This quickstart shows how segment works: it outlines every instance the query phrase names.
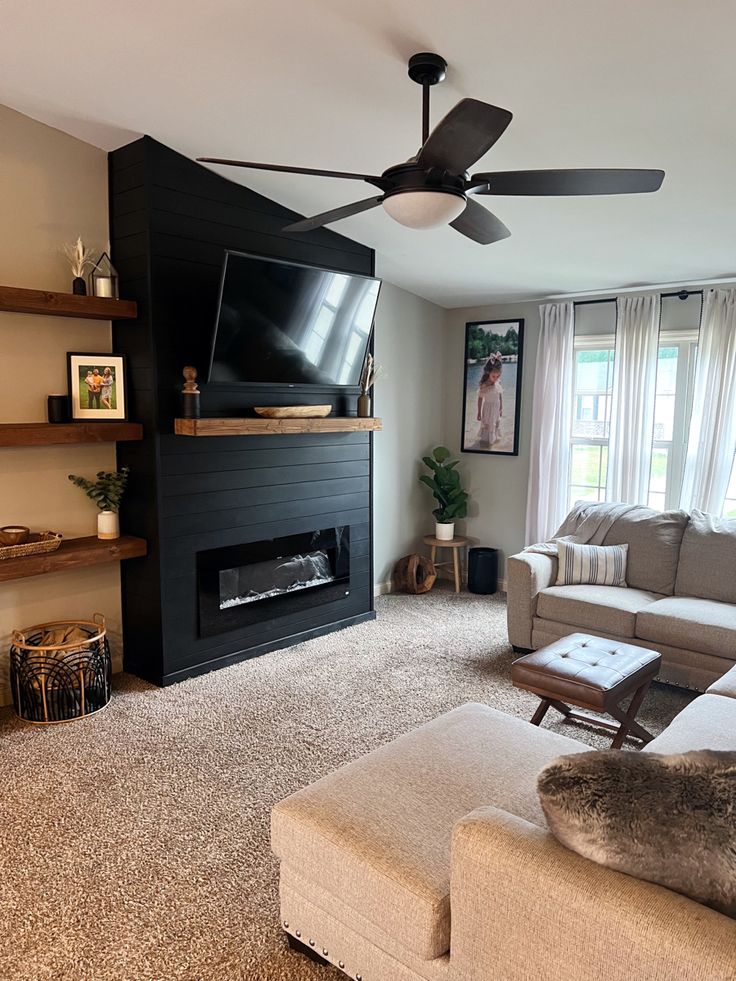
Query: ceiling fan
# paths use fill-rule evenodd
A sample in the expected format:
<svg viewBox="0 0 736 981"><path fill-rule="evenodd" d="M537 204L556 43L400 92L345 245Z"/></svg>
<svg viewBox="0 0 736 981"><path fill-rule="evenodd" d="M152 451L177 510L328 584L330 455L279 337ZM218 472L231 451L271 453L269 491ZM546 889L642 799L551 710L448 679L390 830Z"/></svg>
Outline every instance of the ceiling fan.
<svg viewBox="0 0 736 981"><path fill-rule="evenodd" d="M507 238L511 233L500 220L474 200L475 195L532 195L537 196L590 195L652 192L660 189L664 176L663 170L617 169L535 170L486 172L469 175L467 170L496 143L511 121L512 112L471 98L464 98L429 132L429 88L445 79L447 64L441 56L431 53L418 53L408 61L408 75L423 88L422 146L415 156L376 175L267 164L200 156L199 161L261 170L360 180L379 188L380 194L290 224L283 230L291 232L309 231L382 205L385 211L399 223L414 229L434 228L448 223L463 235L480 244L488 244Z"/></svg>

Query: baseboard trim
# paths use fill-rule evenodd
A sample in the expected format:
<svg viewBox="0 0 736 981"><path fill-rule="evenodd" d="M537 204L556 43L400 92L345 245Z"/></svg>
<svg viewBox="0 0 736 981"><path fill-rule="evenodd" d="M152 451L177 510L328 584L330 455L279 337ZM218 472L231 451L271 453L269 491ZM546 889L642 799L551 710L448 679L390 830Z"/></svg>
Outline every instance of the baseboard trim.
<svg viewBox="0 0 736 981"><path fill-rule="evenodd" d="M374 597L389 594L393 592L393 585L391 581L386 582L379 582L374 584ZM504 579L499 581L497 592L507 594L507 581ZM439 578L441 578L445 581L454 582L452 575L444 575L440 574ZM463 577L463 585L467 590L467 580Z"/></svg>

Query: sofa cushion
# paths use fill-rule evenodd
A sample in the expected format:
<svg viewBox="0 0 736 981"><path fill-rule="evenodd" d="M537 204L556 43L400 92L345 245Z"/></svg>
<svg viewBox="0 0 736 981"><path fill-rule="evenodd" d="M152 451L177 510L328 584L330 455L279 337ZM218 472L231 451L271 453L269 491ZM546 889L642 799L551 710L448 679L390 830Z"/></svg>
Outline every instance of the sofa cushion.
<svg viewBox="0 0 736 981"><path fill-rule="evenodd" d="M736 751L736 699L712 694L706 694L696 698L680 712L663 732L643 748L642 752L652 752L668 754L688 752L692 750L705 749Z"/></svg>
<svg viewBox="0 0 736 981"><path fill-rule="evenodd" d="M641 609L636 618L636 636L646 640L698 651L732 659L736 650L736 606L711 600L682 596L674 596L661 599L657 602Z"/></svg>
<svg viewBox="0 0 736 981"><path fill-rule="evenodd" d="M736 604L736 520L721 519L694 509L688 526L683 537L675 589L675 595L692 596Z"/></svg>
<svg viewBox="0 0 736 981"><path fill-rule="evenodd" d="M545 822L536 794L536 773L558 755L585 750L584 744L482 705L468 704L438 718L325 777L276 805L272 812L272 847L277 857L304 878L317 881L366 920L424 959L439 957L450 948L450 859L452 828L458 820L479 806L490 803L543 827Z"/></svg>
<svg viewBox="0 0 736 981"><path fill-rule="evenodd" d="M628 586L671 596L675 590L680 548L688 522L688 514L684 511L659 512L651 509L637 508L617 519L602 541L604 545L629 544L626 579Z"/></svg>
<svg viewBox="0 0 736 981"><path fill-rule="evenodd" d="M596 629L600 632L625 637L634 637L637 613L663 597L659 594L638 589L590 585L567 585L549 587L538 594L537 615L543 619L568 624L575 627Z"/></svg>
<svg viewBox="0 0 736 981"><path fill-rule="evenodd" d="M707 689L707 693L720 695L736 699L736 667L733 667ZM732 657L736 655L736 649L731 656Z"/></svg>

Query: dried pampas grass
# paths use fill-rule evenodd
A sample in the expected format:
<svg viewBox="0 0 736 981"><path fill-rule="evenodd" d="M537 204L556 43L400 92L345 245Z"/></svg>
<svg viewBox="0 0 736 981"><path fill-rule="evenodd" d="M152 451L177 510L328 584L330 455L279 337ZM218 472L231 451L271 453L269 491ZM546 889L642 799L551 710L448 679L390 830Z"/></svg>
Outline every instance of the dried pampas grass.
<svg viewBox="0 0 736 981"><path fill-rule="evenodd" d="M368 353L361 375L360 382L360 386L363 394L367 394L370 389L378 378L386 375L382 367L376 363L371 353Z"/></svg>
<svg viewBox="0 0 736 981"><path fill-rule="evenodd" d="M77 237L76 243L72 244L66 243L61 250L70 263L72 273L75 278L83 278L86 270L90 266L94 264L91 251L84 244L81 237Z"/></svg>

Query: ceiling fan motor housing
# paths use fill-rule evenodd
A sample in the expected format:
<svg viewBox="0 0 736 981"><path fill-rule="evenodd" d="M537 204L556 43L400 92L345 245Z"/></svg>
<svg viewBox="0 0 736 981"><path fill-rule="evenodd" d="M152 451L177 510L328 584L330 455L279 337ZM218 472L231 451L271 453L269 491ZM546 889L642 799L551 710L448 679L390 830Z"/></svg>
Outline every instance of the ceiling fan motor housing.
<svg viewBox="0 0 736 981"><path fill-rule="evenodd" d="M453 174L446 170L436 167L425 169L420 166L414 160L388 168L382 175L382 179L386 181L385 190L385 196L420 190L440 192L456 194L464 198L465 183L468 178L468 174Z"/></svg>

